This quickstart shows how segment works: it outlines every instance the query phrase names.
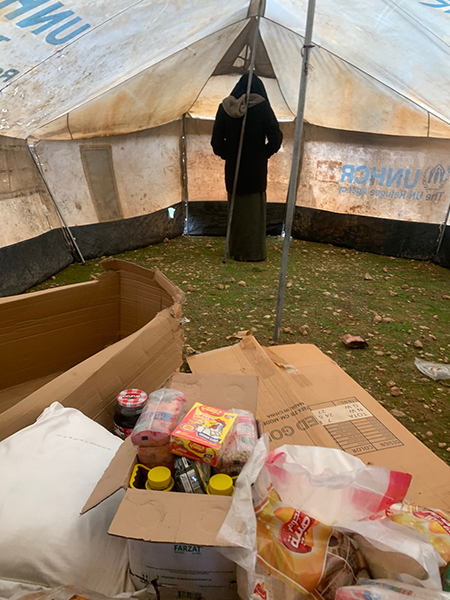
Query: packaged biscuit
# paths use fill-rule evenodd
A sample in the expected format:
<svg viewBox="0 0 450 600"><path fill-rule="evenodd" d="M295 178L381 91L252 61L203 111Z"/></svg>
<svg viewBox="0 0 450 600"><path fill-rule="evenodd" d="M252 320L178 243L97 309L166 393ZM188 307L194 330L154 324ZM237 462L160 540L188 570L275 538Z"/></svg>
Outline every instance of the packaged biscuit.
<svg viewBox="0 0 450 600"><path fill-rule="evenodd" d="M368 576L364 559L354 542L346 535L314 519L308 515L283 503L276 491L272 487L263 503L255 508L257 520L257 559L260 566L270 575L281 581L286 586L286 590L279 589L279 593L284 597L292 597L298 600L309 600L313 598L324 600L334 600L337 589L344 586L353 585L361 575Z"/></svg>
<svg viewBox="0 0 450 600"><path fill-rule="evenodd" d="M387 516L390 520L418 531L424 535L442 558L446 564L450 563L450 514L441 510L435 509L430 509L404 504L395 504L390 507L387 512Z"/></svg>
<svg viewBox="0 0 450 600"><path fill-rule="evenodd" d="M208 464L212 466L216 466L223 448L226 444L228 437L232 433L237 417L235 413L230 412L208 406L201 403L196 403L173 432L170 447L172 453Z"/></svg>

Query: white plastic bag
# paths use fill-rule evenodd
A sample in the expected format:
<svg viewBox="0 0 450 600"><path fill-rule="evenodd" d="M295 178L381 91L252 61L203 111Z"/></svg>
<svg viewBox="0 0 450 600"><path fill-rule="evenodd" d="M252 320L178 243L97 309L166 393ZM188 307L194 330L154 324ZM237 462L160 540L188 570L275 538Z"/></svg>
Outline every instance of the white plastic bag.
<svg viewBox="0 0 450 600"><path fill-rule="evenodd" d="M303 527L302 514L313 520L350 533L361 524L368 527L365 532L373 545L379 543L383 551L387 550L392 553L403 552L414 561L418 562L428 580L422 583L433 589L442 589L439 576L440 559L432 547L406 528L402 529L401 541L397 543L397 536L392 534L381 519L387 507L404 498L411 479L409 475L366 465L360 460L339 450L313 447L284 446L268 454L266 438L262 438L257 443L255 451L238 479L231 509L219 533L218 542L233 547L220 550L247 572L241 581L246 581L247 589L239 592L249 599L264 592L276 598L281 592L296 600L301 597L297 593L291 594L288 589L280 590L279 586L271 586L270 579L275 580L273 567L271 577L262 577L255 569L257 553L256 535L257 523L254 509L266 501L271 486L275 489L284 505L300 511L292 533L299 536L299 522ZM410 577L406 576L407 582L412 582ZM381 520L369 520L376 517Z"/></svg>

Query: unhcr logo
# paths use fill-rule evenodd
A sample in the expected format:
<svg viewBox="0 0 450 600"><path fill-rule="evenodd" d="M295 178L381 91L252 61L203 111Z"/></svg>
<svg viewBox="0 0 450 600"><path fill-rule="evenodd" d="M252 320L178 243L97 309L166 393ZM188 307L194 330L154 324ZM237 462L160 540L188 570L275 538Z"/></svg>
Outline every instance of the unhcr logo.
<svg viewBox="0 0 450 600"><path fill-rule="evenodd" d="M450 167L439 164L422 169L401 168L397 169L386 167L379 168L362 165L348 165L342 165L340 183L338 190L339 194L350 194L358 197L369 196L381 199L396 199L440 201L444 194L443 190L450 178Z"/></svg>
<svg viewBox="0 0 450 600"><path fill-rule="evenodd" d="M450 177L450 166L445 167L441 164L439 164L434 167L429 167L424 170L422 177L422 182L425 189L432 191L438 191L442 189L447 183Z"/></svg>

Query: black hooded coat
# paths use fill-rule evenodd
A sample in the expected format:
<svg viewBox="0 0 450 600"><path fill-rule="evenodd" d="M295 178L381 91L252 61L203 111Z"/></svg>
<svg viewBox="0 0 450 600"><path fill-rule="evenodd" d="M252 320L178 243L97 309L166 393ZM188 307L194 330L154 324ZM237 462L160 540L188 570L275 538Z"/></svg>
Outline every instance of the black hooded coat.
<svg viewBox="0 0 450 600"><path fill-rule="evenodd" d="M265 192L267 185L267 164L270 157L279 150L282 142L282 133L269 101L263 82L254 74L252 80L249 105L236 193L241 194L249 194ZM232 91L230 96L220 104L216 115L211 142L214 153L225 160L225 180L227 192L231 194L235 173L239 142L242 124L248 80L248 74L244 74L240 79Z"/></svg>

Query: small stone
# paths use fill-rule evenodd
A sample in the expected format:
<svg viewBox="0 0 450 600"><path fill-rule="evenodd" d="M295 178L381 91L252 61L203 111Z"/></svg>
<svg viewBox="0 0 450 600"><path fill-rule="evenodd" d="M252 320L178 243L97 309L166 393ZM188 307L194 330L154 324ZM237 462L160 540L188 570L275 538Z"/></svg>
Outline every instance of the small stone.
<svg viewBox="0 0 450 600"><path fill-rule="evenodd" d="M294 331L289 327L286 327L282 328L283 333L294 334Z"/></svg>
<svg viewBox="0 0 450 600"><path fill-rule="evenodd" d="M323 294L325 296L329 296L332 294L328 291L324 291Z"/></svg>
<svg viewBox="0 0 450 600"><path fill-rule="evenodd" d="M406 416L406 414L402 411L395 409L390 410L391 414L397 418L407 417Z"/></svg>
<svg viewBox="0 0 450 600"><path fill-rule="evenodd" d="M398 386L393 386L390 390L390 392L391 396L396 397L398 397L402 395L403 393L400 388L396 387Z"/></svg>
<svg viewBox="0 0 450 600"><path fill-rule="evenodd" d="M238 285L242 287L246 287L246 282L242 280L238 282Z"/></svg>
<svg viewBox="0 0 450 600"><path fill-rule="evenodd" d="M364 280L368 281L373 280L373 278L369 273L365 273L364 278Z"/></svg>
<svg viewBox="0 0 450 600"><path fill-rule="evenodd" d="M376 314L373 319L374 323L378 323L382 322L383 318L379 315Z"/></svg>
<svg viewBox="0 0 450 600"><path fill-rule="evenodd" d="M396 386L396 385L395 381L391 380L387 382L386 385L388 388L392 388L392 387Z"/></svg>
<svg viewBox="0 0 450 600"><path fill-rule="evenodd" d="M196 350L190 346L187 346L186 349L186 354L188 355L192 355L196 353Z"/></svg>
<svg viewBox="0 0 450 600"><path fill-rule="evenodd" d="M271 315L267 314L266 316L265 314L263 318L266 319L270 319L272 318Z"/></svg>
<svg viewBox="0 0 450 600"><path fill-rule="evenodd" d="M423 347L423 343L419 340L415 340L414 342L414 346L417 348L422 349Z"/></svg>
<svg viewBox="0 0 450 600"><path fill-rule="evenodd" d="M384 268L383 266L383 271L387 273L388 272L388 268L385 266Z"/></svg>
<svg viewBox="0 0 450 600"><path fill-rule="evenodd" d="M384 356L384 352L379 350L378 350L374 352L376 354L374 355L380 356Z"/></svg>
<svg viewBox="0 0 450 600"><path fill-rule="evenodd" d="M440 442L439 444L438 442L438 447L441 448L445 448L447 444L444 442Z"/></svg>
<svg viewBox="0 0 450 600"><path fill-rule="evenodd" d="M305 336L309 334L309 326L306 324L305 324L299 327L299 333L300 333Z"/></svg>
<svg viewBox="0 0 450 600"><path fill-rule="evenodd" d="M390 323L394 321L394 319L390 317L383 317L382 320L384 323Z"/></svg>
<svg viewBox="0 0 450 600"><path fill-rule="evenodd" d="M429 327L424 325L420 325L420 327L419 325L420 329L424 330L428 330L430 329Z"/></svg>
<svg viewBox="0 0 450 600"><path fill-rule="evenodd" d="M432 437L433 436L433 432L429 431L427 431L426 434L428 437Z"/></svg>
<svg viewBox="0 0 450 600"><path fill-rule="evenodd" d="M209 243L204 246L207 248L213 248L212 244Z"/></svg>
<svg viewBox="0 0 450 600"><path fill-rule="evenodd" d="M441 297L445 300L450 300L450 295L444 295Z"/></svg>
<svg viewBox="0 0 450 600"><path fill-rule="evenodd" d="M439 320L439 316L437 315L433 315L433 317L435 320Z"/></svg>
<svg viewBox="0 0 450 600"><path fill-rule="evenodd" d="M222 284L217 284L217 289L222 290L226 287Z"/></svg>
<svg viewBox="0 0 450 600"><path fill-rule="evenodd" d="M398 293L393 291L390 291L389 293L391 297L394 297L398 295Z"/></svg>
<svg viewBox="0 0 450 600"><path fill-rule="evenodd" d="M51 278L52 280L56 280L56 276L54 274Z"/></svg>
<svg viewBox="0 0 450 600"><path fill-rule="evenodd" d="M423 408L428 409L430 408L428 404L425 404L424 403Z"/></svg>
<svg viewBox="0 0 450 600"><path fill-rule="evenodd" d="M234 277L230 277L229 280L230 283L234 283L236 281Z"/></svg>
<svg viewBox="0 0 450 600"><path fill-rule="evenodd" d="M391 354L390 357L392 360L398 360L398 356L393 354Z"/></svg>
<svg viewBox="0 0 450 600"><path fill-rule="evenodd" d="M405 284L402 285L402 289L406 290L409 289L409 285L405 283Z"/></svg>

